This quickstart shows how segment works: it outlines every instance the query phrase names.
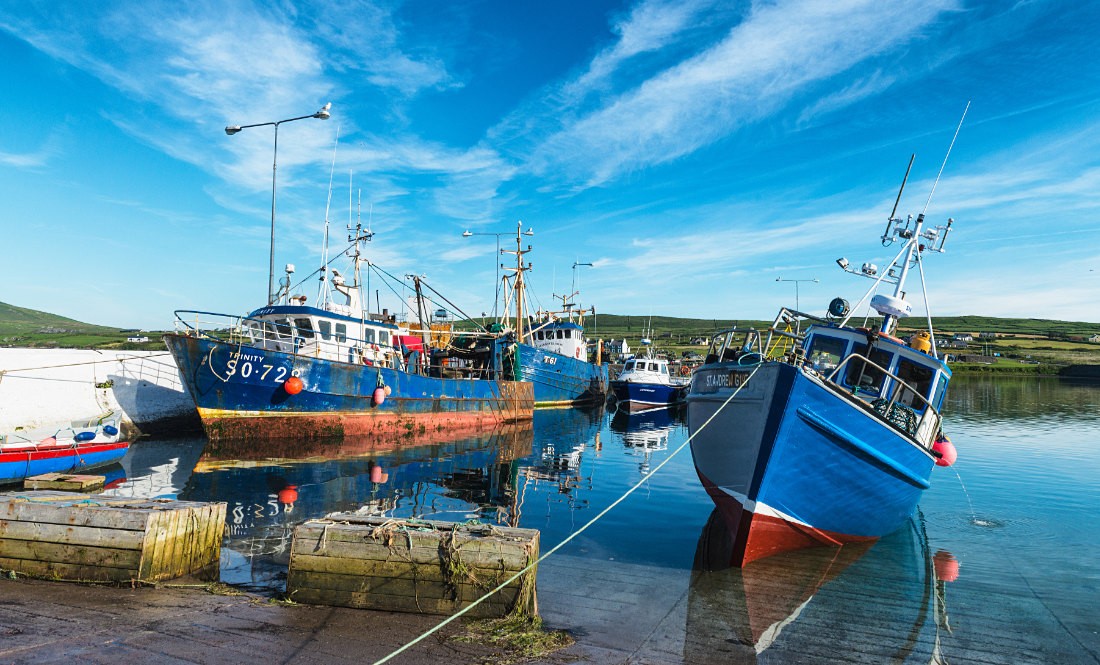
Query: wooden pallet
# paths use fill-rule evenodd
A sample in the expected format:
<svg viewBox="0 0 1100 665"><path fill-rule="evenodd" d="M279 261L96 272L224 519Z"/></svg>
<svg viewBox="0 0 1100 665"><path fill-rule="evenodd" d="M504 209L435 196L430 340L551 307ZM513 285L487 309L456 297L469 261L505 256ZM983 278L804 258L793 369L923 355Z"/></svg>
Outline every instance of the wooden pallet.
<svg viewBox="0 0 1100 665"><path fill-rule="evenodd" d="M32 576L75 581L153 582L189 575L205 579L217 579L227 504L187 502L165 499L122 498L104 495L39 490L0 495L0 569Z"/></svg>
<svg viewBox="0 0 1100 665"><path fill-rule="evenodd" d="M24 478L24 489L32 490L91 491L101 489L105 483L106 476L59 473L49 473L31 477Z"/></svg>
<svg viewBox="0 0 1100 665"><path fill-rule="evenodd" d="M289 598L304 603L430 614L454 614L519 572L539 557L539 531L478 524L464 525L438 521L400 520L347 514L304 522L295 529L287 585ZM536 572L533 568L469 611L468 617L499 617L513 612L528 616L538 615L535 594Z"/></svg>

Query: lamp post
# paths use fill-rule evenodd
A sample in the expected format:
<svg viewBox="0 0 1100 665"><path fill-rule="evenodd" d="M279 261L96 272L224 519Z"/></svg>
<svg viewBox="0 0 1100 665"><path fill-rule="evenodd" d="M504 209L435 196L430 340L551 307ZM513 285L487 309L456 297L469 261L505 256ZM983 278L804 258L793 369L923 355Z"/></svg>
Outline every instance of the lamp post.
<svg viewBox="0 0 1100 665"><path fill-rule="evenodd" d="M588 262L574 262L572 268L573 276L573 281L570 288L571 293L575 293L577 290L575 286L576 279L577 273L577 267L582 266L594 267L592 263Z"/></svg>
<svg viewBox="0 0 1100 665"><path fill-rule="evenodd" d="M799 298L799 289L798 284L801 282L808 282L817 283L819 282L818 278L796 279L785 279L778 276L775 281L780 282L794 282L796 287L796 311L800 311Z"/></svg>
<svg viewBox="0 0 1100 665"><path fill-rule="evenodd" d="M272 177L271 228L270 243L269 274L269 280L267 301L268 305L272 304L274 295L274 241L276 198L276 172L278 132L279 124L309 118L326 119L330 117L331 102L325 104L322 108L313 114L290 118L272 122L268 122L245 125L230 125L225 127L226 134L232 136L244 129L265 126L271 126L275 127L274 138Z"/></svg>
<svg viewBox="0 0 1100 665"><path fill-rule="evenodd" d="M500 233L490 232L473 232L466 230L461 234L465 239L474 236L495 236L496 240L496 256L499 257L501 253L500 246L500 240L501 236L506 235L511 236L511 232L504 232ZM500 271L500 267L499 260L495 260L496 266L496 288L494 301L493 316L495 319L498 315L498 308L500 286L501 280L499 275ZM528 230L522 232L522 235L533 236L533 229L529 227Z"/></svg>

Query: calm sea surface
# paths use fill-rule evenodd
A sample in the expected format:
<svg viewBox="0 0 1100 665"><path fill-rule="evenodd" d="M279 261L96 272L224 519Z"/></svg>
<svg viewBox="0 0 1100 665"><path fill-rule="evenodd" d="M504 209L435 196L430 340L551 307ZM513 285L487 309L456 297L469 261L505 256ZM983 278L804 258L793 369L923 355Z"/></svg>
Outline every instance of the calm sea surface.
<svg viewBox="0 0 1100 665"><path fill-rule="evenodd" d="M725 535L693 470L687 437L681 413L665 411L629 416L602 408L538 411L532 426L414 447L366 440L304 445L287 442L265 447L213 444L201 439L140 439L115 473L114 494L228 502L228 534L222 550L222 580L266 594L283 591L293 527L304 520L343 510L454 521L473 520L539 529L544 553L624 494L650 470L669 458L670 462L607 515L540 566L539 595L547 623L582 631L579 643L621 649L630 642L630 662L871 662L1100 663L1100 384L1048 379L986 379L961 377L954 380L945 410L946 429L960 453L955 468L938 469L910 525L870 547L798 552L757 562L742 570L726 568ZM635 609L629 628L605 615ZM652 581L631 587L616 579ZM614 598L605 607L592 598Z"/></svg>

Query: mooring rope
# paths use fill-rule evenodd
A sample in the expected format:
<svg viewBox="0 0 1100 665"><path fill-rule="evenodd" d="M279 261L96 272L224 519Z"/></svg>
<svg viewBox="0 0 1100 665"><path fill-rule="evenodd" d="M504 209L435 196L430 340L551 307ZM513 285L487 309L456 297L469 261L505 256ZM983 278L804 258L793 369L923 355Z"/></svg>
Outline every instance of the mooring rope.
<svg viewBox="0 0 1100 665"><path fill-rule="evenodd" d="M428 637L434 634L453 621L469 612L476 606L521 577L582 533L613 509L644 484L688 445L698 433L702 432L713 420L751 380L761 365L757 365L745 380L701 426L659 464L646 474L622 495L586 523L540 557L482 596L417 637L381 659L375 661L373 665L380 665L399 655Z"/></svg>
<svg viewBox="0 0 1100 665"><path fill-rule="evenodd" d="M92 365L110 361L98 360L44 366L27 368L7 369L0 370L0 374L8 375L13 373L39 370L88 365ZM122 363L135 360L144 360L150 358L171 355L167 352L163 352L144 356L132 356L123 358L117 357L113 360Z"/></svg>

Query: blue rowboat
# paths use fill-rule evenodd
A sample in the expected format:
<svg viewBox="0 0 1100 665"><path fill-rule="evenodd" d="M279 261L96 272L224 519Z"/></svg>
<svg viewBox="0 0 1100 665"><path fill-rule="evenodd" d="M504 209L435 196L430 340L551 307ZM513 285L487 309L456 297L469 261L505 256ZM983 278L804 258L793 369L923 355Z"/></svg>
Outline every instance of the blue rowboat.
<svg viewBox="0 0 1100 665"><path fill-rule="evenodd" d="M32 430L20 430L0 436L0 484L21 482L26 478L48 473L71 473L114 463L123 458L130 445L128 441L121 441L121 415L112 413L101 417L75 421L59 427L39 428Z"/></svg>

